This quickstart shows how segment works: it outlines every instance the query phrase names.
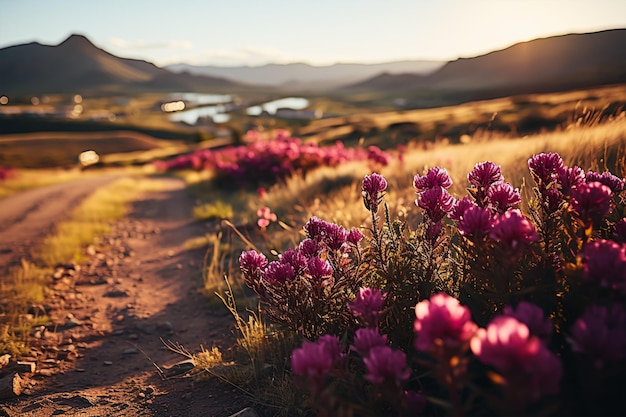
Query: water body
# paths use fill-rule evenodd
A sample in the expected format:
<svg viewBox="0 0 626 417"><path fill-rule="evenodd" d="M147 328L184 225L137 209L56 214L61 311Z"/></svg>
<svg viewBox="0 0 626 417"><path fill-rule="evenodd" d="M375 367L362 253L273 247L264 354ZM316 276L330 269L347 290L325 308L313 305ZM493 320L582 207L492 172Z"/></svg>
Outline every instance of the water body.
<svg viewBox="0 0 626 417"><path fill-rule="evenodd" d="M249 107L246 111L248 115L253 116L259 116L265 111L270 114L275 114L278 109L283 108L294 110L302 110L306 109L309 105L309 100L299 97L288 97L268 102L260 105Z"/></svg>
<svg viewBox="0 0 626 417"><path fill-rule="evenodd" d="M224 123L230 120L229 112L237 108L236 97L231 95L208 94L192 93L172 93L169 98L173 101L182 100L188 105L197 106L201 106L191 109L173 113L169 116L170 120L176 122L182 122L192 125L197 124L199 118L210 117L216 123ZM282 108L294 110L301 110L306 109L309 105L309 100L299 97L288 97L271 101L259 105L248 107L245 112L250 116L260 116L264 111L270 114L275 114L277 110Z"/></svg>

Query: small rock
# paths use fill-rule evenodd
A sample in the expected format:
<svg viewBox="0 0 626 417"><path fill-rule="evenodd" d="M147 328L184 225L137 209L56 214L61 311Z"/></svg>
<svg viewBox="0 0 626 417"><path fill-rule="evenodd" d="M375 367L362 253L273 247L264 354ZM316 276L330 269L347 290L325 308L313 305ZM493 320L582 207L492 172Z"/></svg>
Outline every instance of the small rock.
<svg viewBox="0 0 626 417"><path fill-rule="evenodd" d="M129 296L127 292L123 290L111 290L102 295L105 297L115 298L120 297L127 297Z"/></svg>
<svg viewBox="0 0 626 417"><path fill-rule="evenodd" d="M110 366L114 363L111 361L105 361L102 363L106 366Z"/></svg>
<svg viewBox="0 0 626 417"><path fill-rule="evenodd" d="M137 348L133 347L125 349L124 350L122 353L124 355L138 354L139 352L139 350Z"/></svg>

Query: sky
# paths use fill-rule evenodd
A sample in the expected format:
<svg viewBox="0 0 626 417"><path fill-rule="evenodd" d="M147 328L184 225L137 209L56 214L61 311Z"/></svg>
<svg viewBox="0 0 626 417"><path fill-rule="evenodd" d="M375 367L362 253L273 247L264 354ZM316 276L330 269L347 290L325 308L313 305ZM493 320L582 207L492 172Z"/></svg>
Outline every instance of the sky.
<svg viewBox="0 0 626 417"><path fill-rule="evenodd" d="M143 59L161 66L177 63L230 66L301 62L317 65L328 65L340 62L375 63L409 59L444 60L475 56L531 39L569 33L579 33L626 27L626 0L311 0L307 1L291 0L110 0L101 1L78 0L0 0L0 48L35 41L48 45L56 45L74 33L85 35L97 46L121 57Z"/></svg>

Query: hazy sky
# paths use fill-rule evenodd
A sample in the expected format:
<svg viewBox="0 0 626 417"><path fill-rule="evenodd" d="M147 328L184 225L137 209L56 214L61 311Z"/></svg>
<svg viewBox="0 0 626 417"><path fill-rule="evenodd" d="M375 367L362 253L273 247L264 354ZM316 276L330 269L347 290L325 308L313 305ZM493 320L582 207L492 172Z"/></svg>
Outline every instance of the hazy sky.
<svg viewBox="0 0 626 417"><path fill-rule="evenodd" d="M119 56L145 59L160 65L181 62L222 65L257 65L269 62L306 62L320 65L338 62L381 62L405 59L425 59L446 60L477 55L534 38L576 32L587 32L615 28L626 28L626 0L311 0L307 1L289 0L106 0L102 1L76 0L0 0L0 48L33 41L51 45L57 44L73 33L85 34L95 45Z"/></svg>

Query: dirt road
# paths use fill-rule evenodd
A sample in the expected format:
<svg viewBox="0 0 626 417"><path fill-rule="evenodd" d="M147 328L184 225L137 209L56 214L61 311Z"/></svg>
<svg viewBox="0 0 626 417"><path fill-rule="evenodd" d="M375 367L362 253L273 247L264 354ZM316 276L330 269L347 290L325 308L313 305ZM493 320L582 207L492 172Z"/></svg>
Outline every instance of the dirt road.
<svg viewBox="0 0 626 417"><path fill-rule="evenodd" d="M57 415L76 416L208 416L227 417L252 403L237 390L218 380L197 381L192 378L174 375L182 366L170 368L186 358L167 349L163 342L178 344L192 352L217 345L223 352L234 344L231 316L210 309L206 296L199 293L202 286L201 272L204 250L185 250L183 245L188 239L204 235L203 226L190 219L192 204L181 180L159 179L163 191L146 194L134 204L128 217L114 225L112 233L90 249L90 259L79 266L70 266L51 279L50 292L42 307L52 322L35 329L31 335L34 347L31 360L37 363L37 372L32 375L24 395L0 405L0 415L33 417ZM22 198L27 211L24 216L8 210L0 225L28 224L23 233L33 233L48 226L30 227L45 205L50 222L61 217L63 203L80 195L79 186L60 186ZM4 235L19 240L21 232L8 233ZM87 184L92 189L95 183Z"/></svg>
<svg viewBox="0 0 626 417"><path fill-rule="evenodd" d="M38 244L52 229L56 222L64 220L78 204L82 200L94 190L110 182L120 176L111 174L98 177L91 177L29 190L4 198L0 200L0 266L8 266L18 263L21 257L28 257L31 249Z"/></svg>

